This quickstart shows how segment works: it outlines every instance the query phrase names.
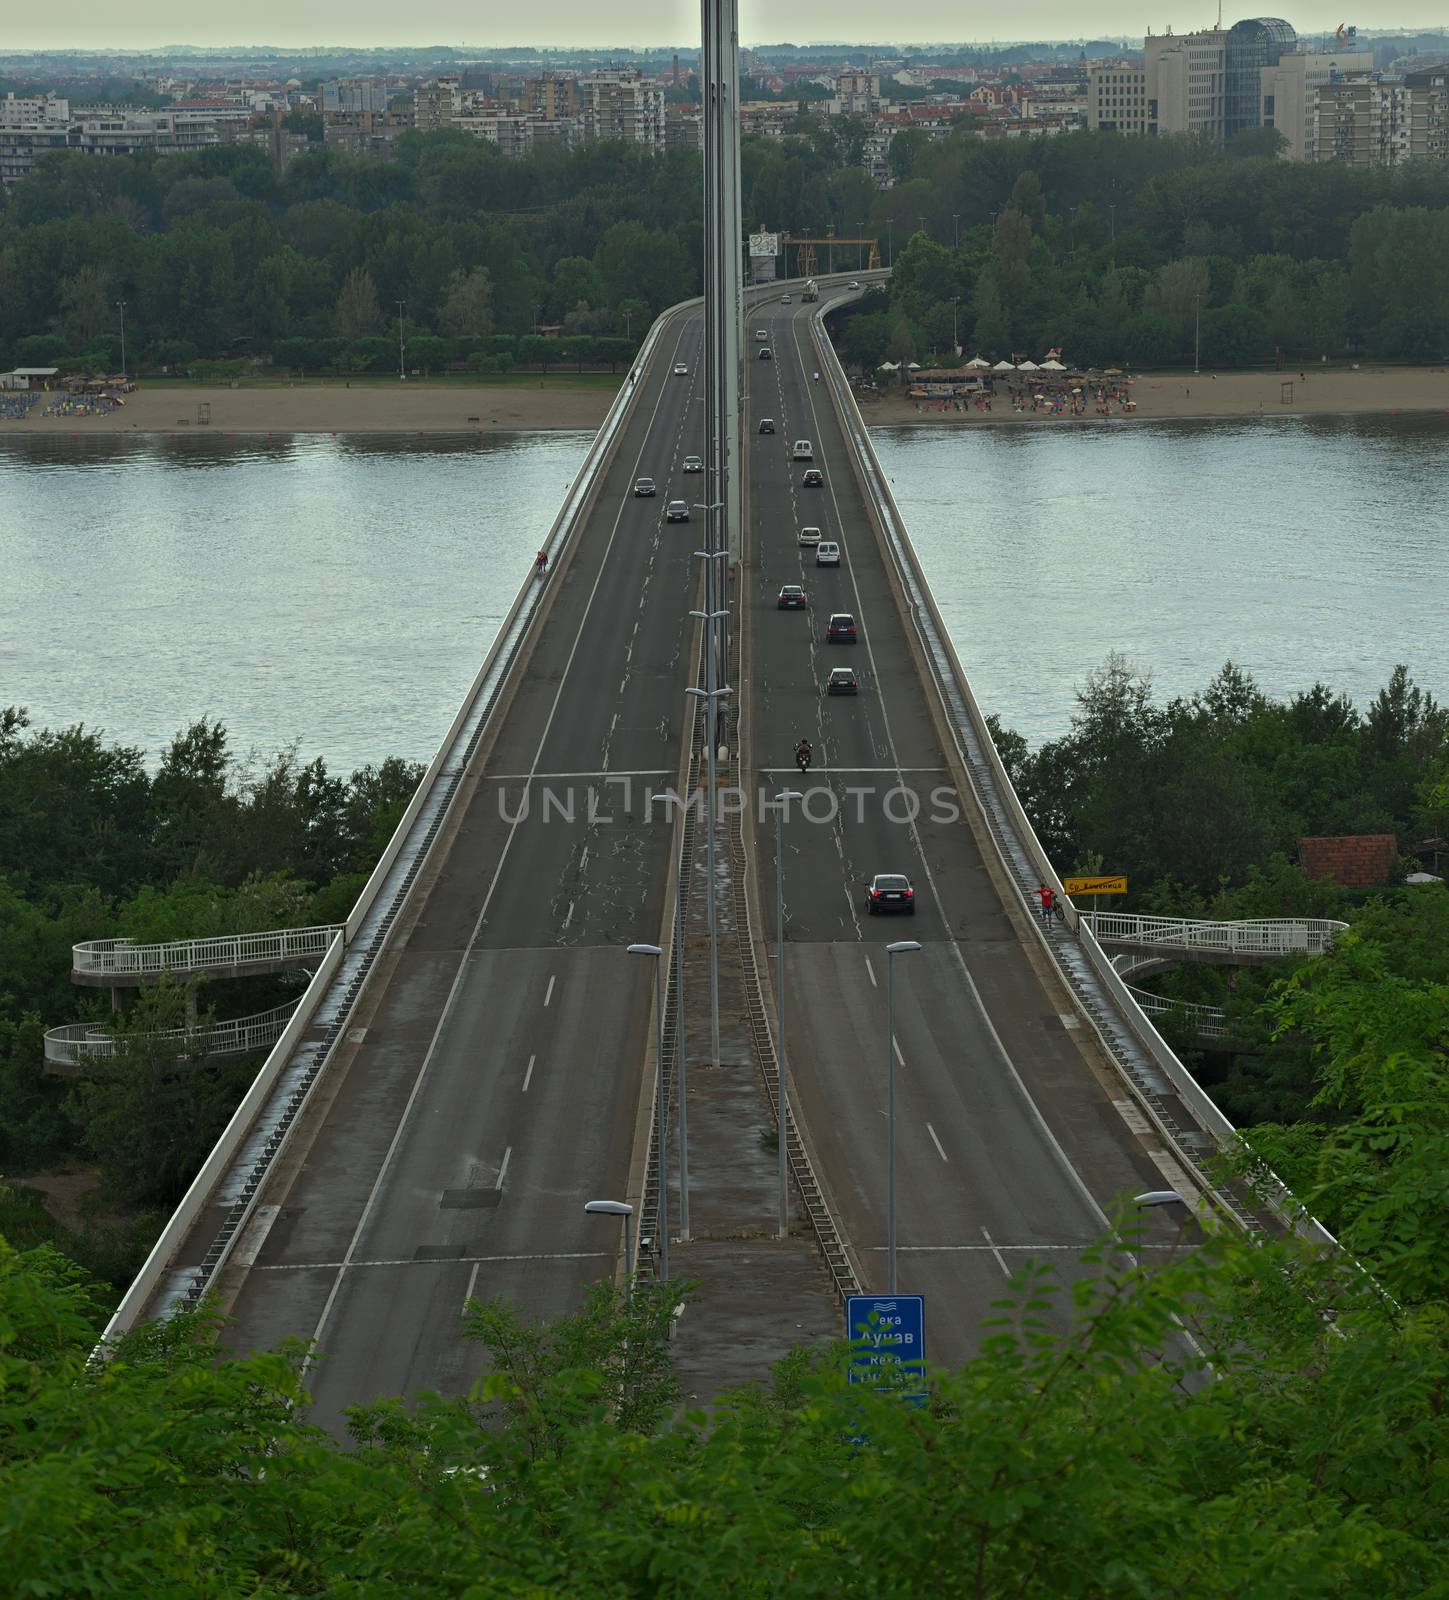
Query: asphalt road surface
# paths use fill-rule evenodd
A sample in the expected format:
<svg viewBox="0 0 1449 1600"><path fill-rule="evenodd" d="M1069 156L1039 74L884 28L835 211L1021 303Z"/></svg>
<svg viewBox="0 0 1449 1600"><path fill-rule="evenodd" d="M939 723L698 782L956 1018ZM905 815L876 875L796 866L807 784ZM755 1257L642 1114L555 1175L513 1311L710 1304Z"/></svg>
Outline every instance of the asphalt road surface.
<svg viewBox="0 0 1449 1600"><path fill-rule="evenodd" d="M738 603L747 609L744 692L752 734L746 753L759 791L804 790L785 826L787 1041L799 1106L830 1194L870 1290L887 1289L887 982L895 961L899 1290L927 1295L927 1358L957 1362L979 1347L982 1323L1027 1260L1050 1265L1063 1292L1055 1321L1067 1320L1066 1284L1079 1273L1077 1252L1100 1237L1125 1197L1165 1182L1116 1101L1127 1097L1089 1051L1066 996L996 891L954 788L874 536L808 335L813 307L774 301L748 314L751 516ZM868 916L864 884L876 872L906 873L914 885L914 916ZM774 817L759 828L761 889L774 961ZM797 543L800 526L816 526L843 546L840 568L817 567L814 550ZM830 613L852 613L859 633L855 646L824 642ZM855 667L859 696L825 696L830 667ZM1176 1219L1160 1212L1145 1219L1148 1247L1173 1241ZM810 601L806 612L776 609L784 583L803 583ZM793 748L802 736L814 745L814 766L803 779L793 768ZM894 940L920 940L921 952L886 955ZM802 486L807 464L824 471L823 488ZM797 439L811 441L811 463L790 459ZM759 360L756 329L765 329L774 360ZM774 435L757 432L762 417L774 419Z"/></svg>
<svg viewBox="0 0 1449 1600"><path fill-rule="evenodd" d="M504 1295L539 1317L576 1309L585 1284L614 1273L621 1241L612 1221L583 1214L585 1200L625 1196L652 1008L653 961L625 954L627 943L659 939L672 834L668 812L646 816L645 787L673 787L685 717L699 524L666 524L667 499L702 500L703 477L681 473L683 457L703 450L700 317L676 316L657 347L571 560L544 581L559 585L478 784L448 829L447 848L373 984L292 1157L262 1198L269 1203L239 1251L245 1268L227 1340L235 1349L266 1348L288 1334L315 1338L322 1355L311 1375L315 1422L338 1429L345 1405L383 1395L462 1390L483 1367L481 1352L457 1337L465 1298ZM634 498L631 485L642 474L656 479L657 497Z"/></svg>

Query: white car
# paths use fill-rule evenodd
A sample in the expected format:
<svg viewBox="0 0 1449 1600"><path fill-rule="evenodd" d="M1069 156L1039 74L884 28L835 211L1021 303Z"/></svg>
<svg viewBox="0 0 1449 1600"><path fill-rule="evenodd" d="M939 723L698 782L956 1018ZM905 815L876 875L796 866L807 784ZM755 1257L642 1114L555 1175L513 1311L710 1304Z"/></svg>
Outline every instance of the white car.
<svg viewBox="0 0 1449 1600"><path fill-rule="evenodd" d="M688 366L684 363L680 362L673 365L673 374L677 376L687 376L689 371Z"/></svg>
<svg viewBox="0 0 1449 1600"><path fill-rule="evenodd" d="M819 546L822 537L821 528L813 526L803 526L799 530L797 543L801 546Z"/></svg>
<svg viewBox="0 0 1449 1600"><path fill-rule="evenodd" d="M780 303L787 305L791 303L791 297L788 293L780 295Z"/></svg>
<svg viewBox="0 0 1449 1600"><path fill-rule="evenodd" d="M860 289L860 283L856 280L851 280L848 284L848 289L853 291Z"/></svg>
<svg viewBox="0 0 1449 1600"><path fill-rule="evenodd" d="M817 545L815 564L819 567L839 567L841 563L841 547L837 542L821 540Z"/></svg>
<svg viewBox="0 0 1449 1600"><path fill-rule="evenodd" d="M798 461L813 461L813 443L807 439L799 439L794 442L792 450L792 459Z"/></svg>
<svg viewBox="0 0 1449 1600"><path fill-rule="evenodd" d="M682 468L683 472L687 474L703 473L703 459L697 455L688 455L683 459Z"/></svg>
<svg viewBox="0 0 1449 1600"><path fill-rule="evenodd" d="M767 328L755 328L754 337L757 342L767 342L769 337Z"/></svg>

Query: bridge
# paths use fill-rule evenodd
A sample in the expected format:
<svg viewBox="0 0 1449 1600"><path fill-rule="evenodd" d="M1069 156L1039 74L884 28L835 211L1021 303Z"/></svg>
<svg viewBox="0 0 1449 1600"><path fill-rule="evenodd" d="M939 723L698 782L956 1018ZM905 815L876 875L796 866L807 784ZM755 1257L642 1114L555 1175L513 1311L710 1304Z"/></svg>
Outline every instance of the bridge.
<svg viewBox="0 0 1449 1600"><path fill-rule="evenodd" d="M768 1083L782 1057L793 1116L787 1145L798 1227L781 1248L822 1249L834 1282L887 1287L888 1076L894 1065L900 1286L931 1297L933 1361L964 1359L1011 1274L1030 1258L1059 1265L1063 1280L1141 1191L1168 1187L1233 1226L1321 1228L1216 1188L1207 1165L1234 1132L1157 1033L1083 918L1048 932L1031 913L1030 890L1057 880L1008 781L819 317L859 291L823 280L819 306L751 296L745 336L762 327L775 360L749 364L745 538L730 583L732 704L723 763L745 791L719 872L732 888L723 912L753 1005L748 1036L719 1049L700 1033L709 1003L699 911L710 890L686 824L650 792L699 793L704 718L692 710L702 653L699 533L664 521L666 500L701 498L682 462L702 449L698 303L661 317L553 523L547 580L528 578L357 908L319 956L307 991L113 1321L112 1334L210 1292L219 1295L238 1349L313 1337L326 1356L311 1374L318 1420L337 1427L345 1404L382 1394L466 1388L481 1359L455 1337L465 1298L505 1295L539 1318L574 1309L588 1283L634 1269L584 1201L621 1198L657 1218L661 1154L678 1164L673 1117L687 1110L699 1206L760 1159L759 1119L740 1112L723 1057L737 1047ZM765 1282L775 1215L767 1204L735 1231L733 1297L756 1322L773 1308L750 1300L757 1265ZM867 914L866 880L884 871L912 881L914 914L899 921ZM797 531L810 524L843 546L840 567L819 566ZM655 1101L655 1072L678 1053L691 1075ZM1175 1242L1181 1222L1151 1212L1143 1223L1149 1245ZM823 693L830 666L855 667L857 696ZM854 647L824 642L831 612L855 617ZM790 760L801 733L814 742L817 765L802 780ZM806 487L794 440L807 438L824 486ZM657 1270L664 1241L647 1225L637 1265ZM788 787L803 793L779 817L780 859L769 797ZM806 587L805 612L777 608L785 583ZM785 901L783 974L773 906ZM631 486L647 474L660 496L638 500Z"/></svg>

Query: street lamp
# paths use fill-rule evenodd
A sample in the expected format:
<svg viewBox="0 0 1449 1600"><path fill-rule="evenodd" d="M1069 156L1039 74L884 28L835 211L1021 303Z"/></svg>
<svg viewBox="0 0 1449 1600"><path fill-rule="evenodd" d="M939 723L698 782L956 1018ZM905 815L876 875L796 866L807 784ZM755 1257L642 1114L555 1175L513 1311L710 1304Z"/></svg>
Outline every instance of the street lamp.
<svg viewBox="0 0 1449 1600"><path fill-rule="evenodd" d="M404 348L403 313L406 302L400 299L396 301L398 309L399 370L400 381L405 381Z"/></svg>
<svg viewBox="0 0 1449 1600"><path fill-rule="evenodd" d="M1201 297L1200 291L1195 293L1195 336L1194 359L1194 375L1199 375L1200 371L1200 301Z"/></svg>
<svg viewBox="0 0 1449 1600"><path fill-rule="evenodd" d="M1175 1204L1188 1205L1184 1198L1172 1189L1146 1192L1136 1195L1133 1200L1134 1209L1139 1215L1138 1221L1140 1227L1140 1213L1146 1209ZM1140 1234L1133 1255L1134 1267L1140 1268L1141 1263Z"/></svg>
<svg viewBox="0 0 1449 1600"><path fill-rule="evenodd" d="M667 1281L669 1275L668 1248L669 1237L668 1218L667 1108L663 1064L663 1046L664 1042L661 946L635 942L627 947L627 953L652 957L655 962L655 1001L657 1034L656 1055L656 1132L659 1153L658 1166L659 1201L659 1273L661 1281Z"/></svg>
<svg viewBox="0 0 1449 1600"><path fill-rule="evenodd" d="M678 1150L680 1202L679 1227L681 1242L688 1242L690 1237L686 1056L683 1024L685 1000L684 973L684 901L681 887L677 885L675 899L673 968L675 975L674 987L676 1010L676 1086L677 1114L676 1138ZM650 811L655 803L673 805L683 813L687 811L688 802L673 793L655 794L649 796ZM680 874L689 869L681 859Z"/></svg>
<svg viewBox="0 0 1449 1600"><path fill-rule="evenodd" d="M959 249L959 229L960 213L953 213L953 243L955 248Z"/></svg>
<svg viewBox="0 0 1449 1600"><path fill-rule="evenodd" d="M125 335L124 315L126 303L123 298L117 302L120 315L121 370L122 379L124 383L126 372Z"/></svg>
<svg viewBox="0 0 1449 1600"><path fill-rule="evenodd" d="M896 1128L895 1091L896 1076L894 1018L894 959L897 954L921 951L922 945L917 941L898 941L887 945L888 967L888 1029L887 1052L888 1074L888 1293L894 1295L898 1291L896 1200Z"/></svg>
<svg viewBox="0 0 1449 1600"><path fill-rule="evenodd" d="M622 1218L624 1230L626 1276L626 1300L631 1301L634 1275L631 1242L631 1223L634 1207L626 1202L607 1200L594 1200L586 1203L584 1209L587 1214L615 1216Z"/></svg>
<svg viewBox="0 0 1449 1600"><path fill-rule="evenodd" d="M776 807L777 947L776 1005L778 1164L779 1236L782 1240L789 1236L789 1205L787 1163L787 1065L784 1024L785 924L783 837L783 820L790 801L804 799L800 792L787 789L774 796Z"/></svg>
<svg viewBox="0 0 1449 1600"><path fill-rule="evenodd" d="M958 317L959 295L952 297L953 311L953 338L952 343L955 354L959 357L960 353L960 348L958 334Z"/></svg>

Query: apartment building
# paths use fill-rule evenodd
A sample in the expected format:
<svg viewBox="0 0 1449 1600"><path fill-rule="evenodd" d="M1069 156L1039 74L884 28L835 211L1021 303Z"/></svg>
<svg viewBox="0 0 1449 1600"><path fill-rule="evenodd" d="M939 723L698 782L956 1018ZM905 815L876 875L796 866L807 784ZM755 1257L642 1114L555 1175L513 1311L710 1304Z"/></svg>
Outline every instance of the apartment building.
<svg viewBox="0 0 1449 1600"><path fill-rule="evenodd" d="M1312 162L1318 160L1316 110L1319 90L1345 75L1367 73L1372 67L1371 51L1332 52L1305 52L1283 55L1277 63L1260 69L1261 126L1276 128L1287 141L1284 154L1293 161Z"/></svg>
<svg viewBox="0 0 1449 1600"><path fill-rule="evenodd" d="M325 118L328 114L385 114L388 107L388 96L385 80L379 77L358 77L335 80L319 84L317 104Z"/></svg>
<svg viewBox="0 0 1449 1600"><path fill-rule="evenodd" d="M414 124L419 132L430 132L450 127L461 110L461 88L457 78L447 78L420 85L414 94Z"/></svg>
<svg viewBox="0 0 1449 1600"><path fill-rule="evenodd" d="M1153 80L1153 92L1149 93L1147 68L1141 63L1093 69L1089 75L1087 99L1087 127L1102 131L1141 135L1158 134L1158 104Z"/></svg>
<svg viewBox="0 0 1449 1600"><path fill-rule="evenodd" d="M30 173L39 159L49 151L67 148L71 117L67 100L48 97L20 97L8 92L0 102L0 185L8 186L18 182Z"/></svg>
<svg viewBox="0 0 1449 1600"><path fill-rule="evenodd" d="M1409 97L1410 142L1412 155L1429 160L1449 160L1449 60L1428 69L1406 73L1404 81Z"/></svg>
<svg viewBox="0 0 1449 1600"><path fill-rule="evenodd" d="M1449 63L1393 78L1369 71L1326 84L1316 91L1316 159L1363 167L1393 166L1410 159L1449 160L1449 67Z"/></svg>
<svg viewBox="0 0 1449 1600"><path fill-rule="evenodd" d="M592 72L578 80L585 134L588 140L615 140L638 145L655 152L663 150L665 141L664 95L662 90L633 68Z"/></svg>

